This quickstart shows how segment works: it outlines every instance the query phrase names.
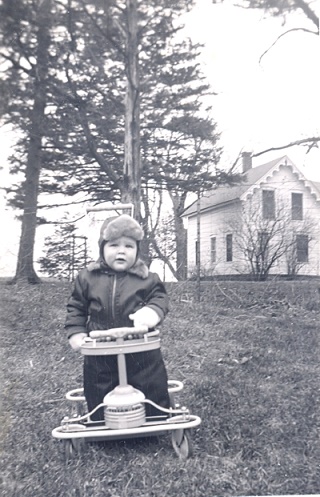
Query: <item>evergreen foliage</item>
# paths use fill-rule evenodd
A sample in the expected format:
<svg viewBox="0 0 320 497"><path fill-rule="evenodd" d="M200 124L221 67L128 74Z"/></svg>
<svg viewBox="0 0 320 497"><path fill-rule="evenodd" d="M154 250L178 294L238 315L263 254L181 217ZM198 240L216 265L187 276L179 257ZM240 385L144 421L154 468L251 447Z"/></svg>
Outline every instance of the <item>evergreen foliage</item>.
<svg viewBox="0 0 320 497"><path fill-rule="evenodd" d="M245 0L244 3L247 8L252 8L264 10L264 11L269 13L273 16L283 16L284 18L290 13L298 11L302 11L306 18L310 20L316 28L319 34L319 19L314 8L313 7L312 2L303 0Z"/></svg>
<svg viewBox="0 0 320 497"><path fill-rule="evenodd" d="M73 199L80 191L88 202L119 201L127 185L123 169L124 159L124 105L127 71L125 45L128 14L125 2L96 2L72 0L57 3L51 0L42 1L2 0L0 5L1 11L2 58L6 60L5 76L1 84L2 93L7 99L1 103L4 119L19 132L19 140L11 161L13 172L27 174L25 185L29 182L34 186L32 195L18 183L10 191L10 205L25 211L26 198L32 198L28 215L34 226L23 229L29 238L28 254L34 243L38 195L60 193ZM205 98L211 91L200 70L198 60L200 47L189 41L181 41L179 16L193 5L190 1L142 0L138 2L138 25L140 86L138 90L140 100L141 182L145 216L143 223L149 240L155 239L153 230L158 227L152 222L149 196L151 189L161 197L164 189L170 195L176 235L177 267L176 275L180 280L184 275L186 251L182 222L179 217L184 208L188 192L210 187L218 181L229 179L216 171L221 152L217 144L219 137L214 120L209 116L211 109L205 107ZM31 171L27 171L28 157L30 162L30 145L35 130L37 135L36 166L33 160ZM46 34L46 44L39 45L39 28ZM42 97L41 115L35 102L40 89ZM36 116L39 129L33 128Z"/></svg>

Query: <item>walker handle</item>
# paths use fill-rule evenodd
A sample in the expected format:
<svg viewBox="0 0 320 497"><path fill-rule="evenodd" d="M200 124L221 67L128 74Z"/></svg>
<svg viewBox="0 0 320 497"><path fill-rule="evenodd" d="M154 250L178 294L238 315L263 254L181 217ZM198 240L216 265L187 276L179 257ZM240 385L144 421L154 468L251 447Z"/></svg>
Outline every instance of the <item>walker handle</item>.
<svg viewBox="0 0 320 497"><path fill-rule="evenodd" d="M134 213L134 205L131 203L119 203L117 204L113 204L108 206L104 205L88 206L86 210L88 212L86 213L93 212L105 211L116 210L114 211L121 210L129 210L130 208L131 213L131 217L133 217Z"/></svg>
<svg viewBox="0 0 320 497"><path fill-rule="evenodd" d="M149 331L149 327L141 325L136 327L125 327L113 328L106 330L94 330L89 333L90 338L95 339L108 337L113 338L123 338L129 335L136 334L145 334Z"/></svg>

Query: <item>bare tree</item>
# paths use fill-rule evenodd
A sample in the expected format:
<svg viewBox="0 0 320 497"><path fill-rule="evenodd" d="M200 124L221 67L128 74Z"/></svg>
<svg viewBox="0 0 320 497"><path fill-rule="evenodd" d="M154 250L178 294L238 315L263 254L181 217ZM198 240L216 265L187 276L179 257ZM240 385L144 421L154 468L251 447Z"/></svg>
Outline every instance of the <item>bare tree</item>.
<svg viewBox="0 0 320 497"><path fill-rule="evenodd" d="M264 213L256 198L253 198L245 203L240 211L238 216L231 221L229 225L234 235L234 243L235 247L245 263L254 279L261 281L266 280L271 270L281 258L285 257L287 264L287 268L288 274L297 274L298 269L308 260L303 258L301 253L304 242L306 251L308 250L308 246L314 226L314 222L310 219L306 218L297 225L292 220L290 216L290 211L286 205L280 204L277 209L271 209ZM244 267L243 272L247 271Z"/></svg>

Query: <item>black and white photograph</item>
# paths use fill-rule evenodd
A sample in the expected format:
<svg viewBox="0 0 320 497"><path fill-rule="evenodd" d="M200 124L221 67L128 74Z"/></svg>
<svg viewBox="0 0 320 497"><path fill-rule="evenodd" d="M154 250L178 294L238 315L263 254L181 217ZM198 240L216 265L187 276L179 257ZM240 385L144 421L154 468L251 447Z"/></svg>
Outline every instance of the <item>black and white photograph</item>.
<svg viewBox="0 0 320 497"><path fill-rule="evenodd" d="M320 497L320 143L319 2L311 0L0 0L0 339L0 497Z"/></svg>

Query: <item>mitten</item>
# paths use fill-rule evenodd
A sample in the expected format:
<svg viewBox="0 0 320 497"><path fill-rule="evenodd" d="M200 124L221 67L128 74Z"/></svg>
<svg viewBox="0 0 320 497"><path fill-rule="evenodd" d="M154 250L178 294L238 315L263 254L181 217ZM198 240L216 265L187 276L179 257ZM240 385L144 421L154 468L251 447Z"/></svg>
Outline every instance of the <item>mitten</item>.
<svg viewBox="0 0 320 497"><path fill-rule="evenodd" d="M87 337L87 334L85 333L79 333L72 335L69 339L69 343L73 350L78 351L85 337Z"/></svg>
<svg viewBox="0 0 320 497"><path fill-rule="evenodd" d="M135 327L138 326L146 326L149 328L153 328L159 323L161 319L157 312L155 311L151 308L147 306L145 306L134 313L129 315L129 318L134 321L133 322Z"/></svg>

